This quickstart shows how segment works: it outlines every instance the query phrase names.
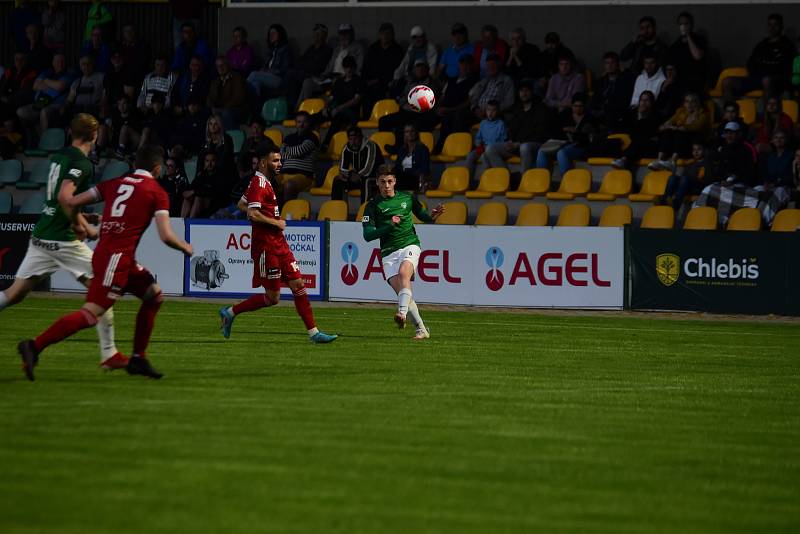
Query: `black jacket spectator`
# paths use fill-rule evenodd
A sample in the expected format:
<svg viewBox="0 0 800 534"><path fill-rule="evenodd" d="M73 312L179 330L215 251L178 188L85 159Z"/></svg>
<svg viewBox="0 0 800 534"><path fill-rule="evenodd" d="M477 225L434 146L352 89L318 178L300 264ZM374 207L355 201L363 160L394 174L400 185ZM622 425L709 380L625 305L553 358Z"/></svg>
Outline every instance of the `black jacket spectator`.
<svg viewBox="0 0 800 534"><path fill-rule="evenodd" d="M757 185L757 179L754 159L755 151L743 142L739 140L721 146L717 154L717 166L716 177L718 181L744 185L750 187Z"/></svg>
<svg viewBox="0 0 800 534"><path fill-rule="evenodd" d="M556 118L552 110L545 105L540 99L536 99L531 107L526 111L521 103L516 104L507 115L508 131L509 140L520 143L534 142L543 143L555 135Z"/></svg>

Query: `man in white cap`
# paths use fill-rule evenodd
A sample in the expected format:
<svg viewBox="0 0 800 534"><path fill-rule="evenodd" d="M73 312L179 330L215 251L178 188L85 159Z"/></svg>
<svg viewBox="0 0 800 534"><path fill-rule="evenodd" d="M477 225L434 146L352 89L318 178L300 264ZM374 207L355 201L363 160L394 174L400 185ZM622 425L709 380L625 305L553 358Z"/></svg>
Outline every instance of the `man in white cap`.
<svg viewBox="0 0 800 534"><path fill-rule="evenodd" d="M729 185L743 185L750 187L755 186L756 175L755 168L756 152L752 146L743 142L740 133L740 124L735 121L726 122L724 133L725 143L719 148L718 155L717 178L722 182Z"/></svg>
<svg viewBox="0 0 800 534"><path fill-rule="evenodd" d="M328 88L334 78L344 75L344 69L342 62L346 56L352 56L356 61L357 66L356 74L361 74L365 54L363 45L355 40L354 27L348 23L341 23L338 28L339 43L334 51L326 68L320 76L305 78L299 97L297 101L298 106L306 99L313 97L315 93L321 92Z"/></svg>
<svg viewBox="0 0 800 534"><path fill-rule="evenodd" d="M421 26L416 25L412 28L410 34L411 42L402 61L395 71L394 78L396 82L405 78L406 80L413 77L413 69L417 60L421 59L425 61L428 65L430 73L436 72L436 68L438 55L435 45L428 42L424 31Z"/></svg>

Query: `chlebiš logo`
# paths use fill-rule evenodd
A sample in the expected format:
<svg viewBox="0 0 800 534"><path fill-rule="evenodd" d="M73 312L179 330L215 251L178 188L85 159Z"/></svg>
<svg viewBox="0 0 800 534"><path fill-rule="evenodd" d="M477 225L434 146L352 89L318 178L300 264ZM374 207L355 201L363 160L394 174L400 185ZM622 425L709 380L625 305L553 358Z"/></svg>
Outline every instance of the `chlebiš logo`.
<svg viewBox="0 0 800 534"><path fill-rule="evenodd" d="M661 254L656 257L656 272L661 283L666 286L670 286L678 281L680 274L680 259L677 255L670 253L664 253L666 254Z"/></svg>

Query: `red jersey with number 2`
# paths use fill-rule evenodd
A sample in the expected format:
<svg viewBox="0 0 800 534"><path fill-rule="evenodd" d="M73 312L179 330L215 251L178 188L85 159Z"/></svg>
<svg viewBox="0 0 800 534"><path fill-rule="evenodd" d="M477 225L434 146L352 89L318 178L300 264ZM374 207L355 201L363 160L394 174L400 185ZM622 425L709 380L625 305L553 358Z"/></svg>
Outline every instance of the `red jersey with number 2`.
<svg viewBox="0 0 800 534"><path fill-rule="evenodd" d="M256 173L252 178L249 186L242 198L247 204L247 208L255 208L266 217L272 219L280 219L280 213L275 193L267 177L260 173ZM266 251L270 254L280 255L290 251L282 230L275 226L256 222L252 222L252 251Z"/></svg>
<svg viewBox="0 0 800 534"><path fill-rule="evenodd" d="M97 184L94 188L96 198L105 202L101 225L100 238L95 254L117 252L133 256L140 240L156 213L161 212L169 213L169 196L151 175L141 170L124 176Z"/></svg>

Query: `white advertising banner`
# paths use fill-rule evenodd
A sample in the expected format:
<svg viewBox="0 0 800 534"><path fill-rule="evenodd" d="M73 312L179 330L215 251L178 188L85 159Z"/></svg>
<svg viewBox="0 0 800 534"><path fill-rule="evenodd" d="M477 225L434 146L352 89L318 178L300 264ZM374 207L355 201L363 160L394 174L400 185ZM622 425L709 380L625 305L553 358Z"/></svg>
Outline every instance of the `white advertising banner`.
<svg viewBox="0 0 800 534"><path fill-rule="evenodd" d="M137 261L148 269L155 277L165 295L183 295L184 258L182 253L168 247L161 242L155 224L151 224L142 237L136 252ZM68 291L85 292L86 288L80 284L68 273L64 271L57 271L51 278L51 290L56 291ZM184 220L180 218L171 218L171 224L176 234L180 236L184 235L185 229ZM87 243L93 250L96 245L97 241Z"/></svg>
<svg viewBox="0 0 800 534"><path fill-rule="evenodd" d="M190 296L215 297L238 297L263 292L263 288L252 288L253 264L251 257L251 227L248 221L188 220L187 239L194 247L194 256L186 260L185 277L185 295ZM305 286L311 300L321 300L324 295L325 282L324 277L325 247L324 224L315 222L301 222L289 221L284 234L302 273ZM282 287L281 294L291 298L291 291L286 287Z"/></svg>
<svg viewBox="0 0 800 534"><path fill-rule="evenodd" d="M505 227L445 226L417 225L417 231L423 246L414 286L414 300L431 303L529 307L621 308L623 304L624 261L622 228ZM364 242L360 223L335 222L330 224L330 261L329 300L394 301L394 293L384 280L377 240L370 243Z"/></svg>

